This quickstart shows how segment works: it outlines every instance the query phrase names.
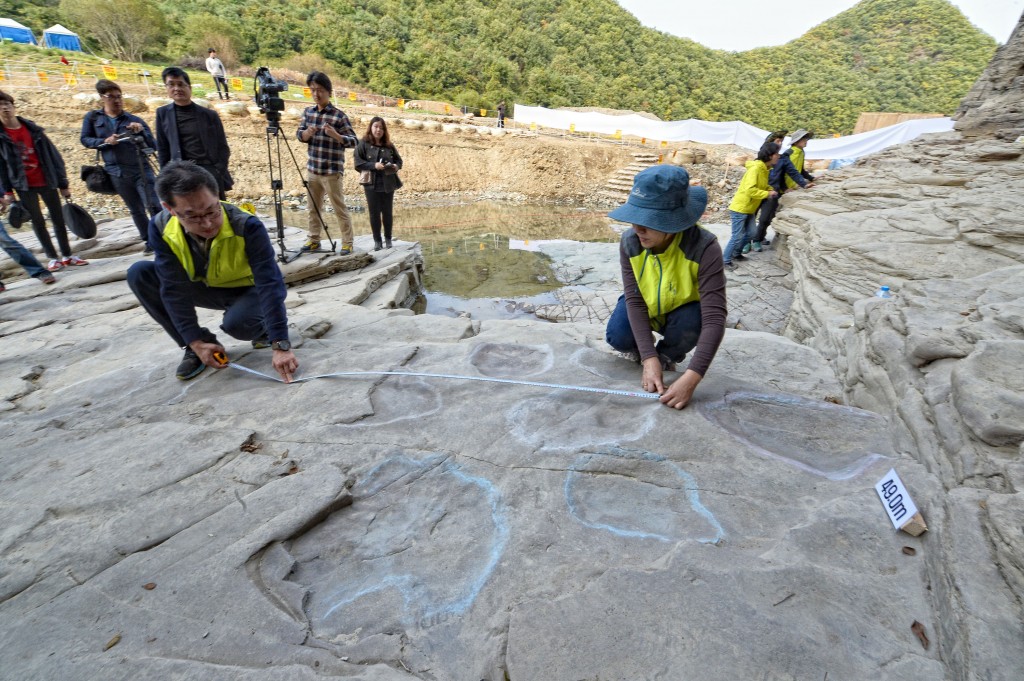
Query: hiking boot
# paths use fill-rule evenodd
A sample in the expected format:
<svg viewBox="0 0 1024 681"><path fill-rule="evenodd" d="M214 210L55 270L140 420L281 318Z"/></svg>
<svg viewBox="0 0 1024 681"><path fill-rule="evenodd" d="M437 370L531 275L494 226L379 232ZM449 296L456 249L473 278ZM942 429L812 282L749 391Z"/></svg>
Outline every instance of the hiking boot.
<svg viewBox="0 0 1024 681"><path fill-rule="evenodd" d="M198 375L205 369L205 365L194 351L190 348L186 348L183 357L176 370L176 376L179 380L186 381L191 379Z"/></svg>
<svg viewBox="0 0 1024 681"><path fill-rule="evenodd" d="M38 279L45 284L52 284L56 283L56 278L50 272L45 272L39 275L38 274Z"/></svg>
<svg viewBox="0 0 1024 681"><path fill-rule="evenodd" d="M310 239L301 247L300 252L308 252L320 250L320 240Z"/></svg>
<svg viewBox="0 0 1024 681"><path fill-rule="evenodd" d="M54 259L50 260L47 266L47 270L51 272L55 272L64 269L65 266L62 261L58 259Z"/></svg>
<svg viewBox="0 0 1024 681"><path fill-rule="evenodd" d="M252 349L265 349L271 347L271 343L267 337L256 339L251 341Z"/></svg>
<svg viewBox="0 0 1024 681"><path fill-rule="evenodd" d="M732 262L724 262L723 264L726 269L730 270L734 270L738 267Z"/></svg>
<svg viewBox="0 0 1024 681"><path fill-rule="evenodd" d="M378 251L382 250L383 246L382 242L378 240L374 240L374 251Z"/></svg>
<svg viewBox="0 0 1024 681"><path fill-rule="evenodd" d="M740 254L733 257L733 261L745 261L749 259L744 256L744 255Z"/></svg>
<svg viewBox="0 0 1024 681"><path fill-rule="evenodd" d="M353 244L349 243L350 244L343 244L339 250L338 254L343 256L348 255L352 253L354 249Z"/></svg>
<svg viewBox="0 0 1024 681"><path fill-rule="evenodd" d="M392 248L392 240L390 239L386 239L385 242L385 248L390 249Z"/></svg>
<svg viewBox="0 0 1024 681"><path fill-rule="evenodd" d="M87 261L77 256L72 255L63 258L62 262L65 267L70 266L85 266L89 264Z"/></svg>

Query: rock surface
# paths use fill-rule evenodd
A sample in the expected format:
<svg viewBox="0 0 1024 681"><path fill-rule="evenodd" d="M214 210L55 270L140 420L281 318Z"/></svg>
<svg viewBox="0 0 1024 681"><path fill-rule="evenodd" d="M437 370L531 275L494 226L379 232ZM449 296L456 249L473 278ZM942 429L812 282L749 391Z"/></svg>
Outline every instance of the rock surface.
<svg viewBox="0 0 1024 681"><path fill-rule="evenodd" d="M1000 46L988 67L965 97L956 114L955 128L967 134L998 134L1011 139L1024 133L1024 103L1020 94L1024 88L1024 75L1019 67L1024 60L1024 15L1023 13L1014 31L1004 45Z"/></svg>
<svg viewBox="0 0 1024 681"><path fill-rule="evenodd" d="M941 648L924 649L909 627L917 619L935 636L941 624L928 589L929 541L945 532L943 487L924 465L896 451L886 417L836 403L842 389L819 352L779 336L731 330L692 406L679 413L648 399L600 390L637 391L639 369L606 348L601 324L442 318L391 308L418 277L418 255L407 243L384 256L302 258L288 266L290 319L304 376L350 372L288 386L234 369L208 372L185 384L170 376L181 354L138 307L122 279L136 254L127 220L105 224L97 241L79 246L93 264L60 274L56 287L16 280L0 301L4 438L0 499L5 523L0 539L0 667L9 678L400 679L571 679L676 677L682 668L690 679L829 677L914 679L943 677ZM931 533L919 539L895 534L872 487L894 464L928 516ZM257 371L270 371L268 352L228 340L232 360ZM610 261L578 280L618 286L614 250ZM566 272L585 268L568 253L559 259ZM355 268L330 276L338 260Z"/></svg>
<svg viewBox="0 0 1024 681"><path fill-rule="evenodd" d="M924 542L933 548L926 562L932 606L939 615L936 639L953 679L1013 679L1024 662L1024 534L1024 397L1024 144L991 137L964 137L955 132L922 139L863 160L825 178L812 190L788 195L773 227L787 237L796 289L785 334L820 351L837 372L844 389L844 401L887 416L896 451L919 462L944 489L944 500L925 514L929 525L939 515L948 523L944 530L931 529ZM889 285L895 295L889 300L872 297L878 286Z"/></svg>

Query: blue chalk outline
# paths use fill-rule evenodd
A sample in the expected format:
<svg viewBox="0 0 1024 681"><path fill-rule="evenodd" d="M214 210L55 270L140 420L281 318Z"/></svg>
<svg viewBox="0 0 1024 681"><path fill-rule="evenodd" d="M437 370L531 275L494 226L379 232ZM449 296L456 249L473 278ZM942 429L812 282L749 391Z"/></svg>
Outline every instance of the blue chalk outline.
<svg viewBox="0 0 1024 681"><path fill-rule="evenodd" d="M411 613L414 601L423 601L424 594L416 586L422 582L422 578L413 574L388 575L377 582L337 602L322 615L322 619L329 618L338 608L348 605L369 594L393 587L401 594L407 616L414 616L418 619L430 618L445 614L459 615L463 613L470 607L484 587L497 565L507 545L510 534L509 526L501 502L501 496L495 485L485 478L467 475L457 465L446 462L440 472L451 475L463 481L480 487L487 495L491 509L491 517L495 527L494 540L487 563L470 585L467 594L450 602L434 605L424 604L422 612ZM402 455L388 459L372 469L371 474L378 472L384 465L394 462L409 463L428 472L436 466L438 458L434 456L421 462ZM377 494L384 487L377 486L371 494ZM338 589L328 600L335 598L343 589Z"/></svg>
<svg viewBox="0 0 1024 681"><path fill-rule="evenodd" d="M570 515L583 525L595 529L604 530L623 537L645 539L656 539L663 542L684 541L655 533L624 529L605 523L595 523L584 520L580 514L573 500L571 492L575 478L589 472L580 468L598 456L618 457L624 459L639 459L659 463L667 463L684 482L683 490L687 493L687 497L693 511L704 517L715 530L715 536L710 538L695 538L698 543L718 544L725 536L725 531L711 512L701 503L696 481L692 476L666 457L646 452L632 452L624 450L598 452L584 455L578 458L569 469L564 485L564 495Z"/></svg>

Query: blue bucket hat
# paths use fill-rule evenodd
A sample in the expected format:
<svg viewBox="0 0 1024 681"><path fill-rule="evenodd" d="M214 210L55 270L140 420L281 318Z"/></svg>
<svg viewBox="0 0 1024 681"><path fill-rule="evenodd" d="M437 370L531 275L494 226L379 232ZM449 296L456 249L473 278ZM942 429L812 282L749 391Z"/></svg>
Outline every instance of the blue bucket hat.
<svg viewBox="0 0 1024 681"><path fill-rule="evenodd" d="M656 165L642 171L635 176L633 188L626 203L607 214L613 219L667 233L679 233L695 225L705 210L708 199L706 189L702 186L690 186L688 172L683 168L672 165Z"/></svg>

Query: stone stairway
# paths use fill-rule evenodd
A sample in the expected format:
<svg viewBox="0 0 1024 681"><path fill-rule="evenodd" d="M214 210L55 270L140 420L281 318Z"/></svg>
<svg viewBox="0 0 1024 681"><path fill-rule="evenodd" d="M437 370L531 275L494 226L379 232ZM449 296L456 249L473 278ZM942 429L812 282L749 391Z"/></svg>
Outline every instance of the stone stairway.
<svg viewBox="0 0 1024 681"><path fill-rule="evenodd" d="M607 181L605 188L599 191L597 195L602 202L610 206L618 206L625 202L633 185L633 179L636 174L658 162L658 154L646 152L636 152L632 154L634 161L628 165L614 172ZM613 222L613 227L619 226L623 229L629 226Z"/></svg>

